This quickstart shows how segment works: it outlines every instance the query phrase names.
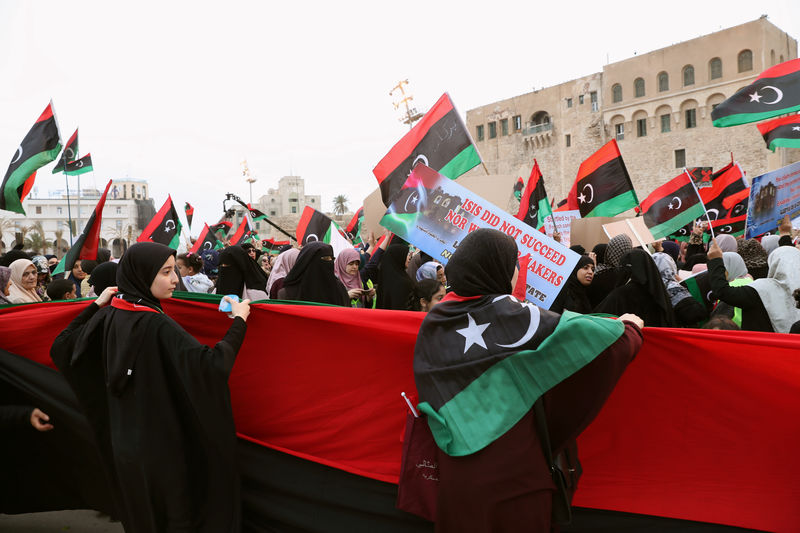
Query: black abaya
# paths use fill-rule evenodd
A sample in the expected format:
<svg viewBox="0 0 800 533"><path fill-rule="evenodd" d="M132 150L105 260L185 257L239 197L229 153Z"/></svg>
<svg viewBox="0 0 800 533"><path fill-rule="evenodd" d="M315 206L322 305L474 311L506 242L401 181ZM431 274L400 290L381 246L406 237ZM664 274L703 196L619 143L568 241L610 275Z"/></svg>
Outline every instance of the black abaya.
<svg viewBox="0 0 800 533"><path fill-rule="evenodd" d="M202 345L160 310L160 303L149 291L150 284L166 258L175 252L153 242L133 245L120 262L117 283L122 295L102 310L93 303L58 336L51 350L51 356L75 392L95 433L101 453L121 503L123 523L127 532L194 531L223 532L240 530L240 490L235 458L236 439L227 380L245 333L245 321L235 318L224 339L213 348Z"/></svg>

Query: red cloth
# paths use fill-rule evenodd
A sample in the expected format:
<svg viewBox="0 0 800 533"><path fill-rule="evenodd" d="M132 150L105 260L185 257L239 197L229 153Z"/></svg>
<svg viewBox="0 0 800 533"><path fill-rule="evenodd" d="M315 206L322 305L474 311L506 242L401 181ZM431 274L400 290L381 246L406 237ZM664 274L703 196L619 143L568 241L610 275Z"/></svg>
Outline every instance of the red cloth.
<svg viewBox="0 0 800 533"><path fill-rule="evenodd" d="M579 451L584 470L574 503L581 506L720 523L773 531L795 531L800 520L800 461L795 449L800 440L800 337L770 333L646 328L644 345L593 424L579 438ZM248 332L230 379L234 412L239 436L279 450L378 480L397 482L407 408L399 393L416 394L412 368L413 348L423 313L330 307L255 304L248 321ZM0 308L0 347L52 367L48 351L56 335L87 305L86 301L43 303ZM213 344L222 338L230 320L212 304L173 299L165 302L165 310L202 343Z"/></svg>

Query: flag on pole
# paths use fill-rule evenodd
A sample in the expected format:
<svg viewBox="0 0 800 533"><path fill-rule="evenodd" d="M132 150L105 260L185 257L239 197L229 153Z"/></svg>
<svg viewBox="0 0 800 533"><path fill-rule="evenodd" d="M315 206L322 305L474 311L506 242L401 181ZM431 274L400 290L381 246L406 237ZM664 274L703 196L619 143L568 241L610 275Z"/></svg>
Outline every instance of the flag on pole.
<svg viewBox="0 0 800 533"><path fill-rule="evenodd" d="M185 209L185 214L189 228L191 231L191 227L194 210L193 206L187 202L185 202L184 211Z"/></svg>
<svg viewBox="0 0 800 533"><path fill-rule="evenodd" d="M739 90L733 95L715 107L711 112L711 118L715 127L725 127L759 121L800 110L800 59L793 59L774 66L764 71L749 85Z"/></svg>
<svg viewBox="0 0 800 533"><path fill-rule="evenodd" d="M655 190L642 202L641 209L645 223L653 236L657 239L663 238L680 229L687 224L692 223L695 219L703 216L705 209L689 172L685 171L678 176Z"/></svg>
<svg viewBox="0 0 800 533"><path fill-rule="evenodd" d="M92 154L88 154L72 162L66 164L65 174L70 175L77 175L85 173L93 170L91 155Z"/></svg>
<svg viewBox="0 0 800 533"><path fill-rule="evenodd" d="M255 233L253 226L250 219L249 213L246 213L242 221L235 232L230 238L229 242L231 246L245 244Z"/></svg>
<svg viewBox="0 0 800 533"><path fill-rule="evenodd" d="M69 139L57 163L51 172L54 174L64 171L66 164L74 161L77 159L78 149L78 130L77 127L75 131Z"/></svg>
<svg viewBox="0 0 800 533"><path fill-rule="evenodd" d="M353 247L341 233L341 231L334 221L319 211L307 205L302 214L296 230L297 239L300 244L304 245L310 242L317 241L321 241L331 245L334 250L334 255L337 256L344 249Z"/></svg>
<svg viewBox="0 0 800 533"><path fill-rule="evenodd" d="M794 114L789 116L778 118L767 122L756 124L767 146L767 148L774 152L776 147L781 147L800 148L800 115Z"/></svg>
<svg viewBox="0 0 800 533"><path fill-rule="evenodd" d="M177 250L179 243L181 230L182 226L178 217L178 214L169 195L165 202L137 239L137 242L157 242Z"/></svg>
<svg viewBox="0 0 800 533"><path fill-rule="evenodd" d="M14 154L0 186L0 210L5 210L25 214L21 203L31 189L38 169L52 161L57 157L61 148L59 130L51 101L24 138Z"/></svg>
<svg viewBox="0 0 800 533"><path fill-rule="evenodd" d="M639 202L619 150L616 140L612 139L580 165L577 177L567 197L568 210L580 210L581 218L594 217L611 217L638 206Z"/></svg>
<svg viewBox="0 0 800 533"><path fill-rule="evenodd" d="M207 250L222 248L222 245L216 237L214 233L207 224L204 224L204 228L190 250L191 253L199 254L200 253Z"/></svg>
<svg viewBox="0 0 800 533"><path fill-rule="evenodd" d="M394 194L401 189L412 169L421 162L453 180L481 163L481 159L461 117L455 108L448 94L444 93L423 117L381 160L373 170L380 187L383 202L388 208Z"/></svg>
<svg viewBox="0 0 800 533"><path fill-rule="evenodd" d="M84 259L91 260L96 260L100 241L100 233L102 221L102 214L107 195L112 182L110 179L104 191L91 215L87 221L82 233L62 258L52 273L55 274L71 271L76 261Z"/></svg>
<svg viewBox="0 0 800 533"><path fill-rule="evenodd" d="M363 206L358 209L345 229L345 231L353 244L358 244L362 243L361 232L363 224L364 212Z"/></svg>
<svg viewBox="0 0 800 533"><path fill-rule="evenodd" d="M228 221L224 220L224 216L218 223L209 227L214 234L224 238L226 237L230 229L232 229L232 223Z"/></svg>
<svg viewBox="0 0 800 533"><path fill-rule="evenodd" d="M518 177L517 183L515 182L513 190L514 197L519 201L523 200L522 199L522 194L525 187L525 183L522 177Z"/></svg>
<svg viewBox="0 0 800 533"><path fill-rule="evenodd" d="M538 166L538 162L534 159L534 164L529 178L523 194L522 193L518 213L514 216L535 229L543 228L546 217L551 216L553 213L549 202L547 196L542 175Z"/></svg>
<svg viewBox="0 0 800 533"><path fill-rule="evenodd" d="M738 216L725 218L712 221L710 226L713 230L714 234L729 234L738 237L743 236L746 228L746 221L747 215L745 214Z"/></svg>
<svg viewBox="0 0 800 533"><path fill-rule="evenodd" d="M275 254L279 253L280 249L285 246L291 244L290 240L279 241L272 238L262 240L262 250L267 252L271 254Z"/></svg>
<svg viewBox="0 0 800 533"><path fill-rule="evenodd" d="M702 188L698 191L703 202L709 219L712 220L729 217L728 210L724 204L726 199L735 194L739 193L748 187L744 179L743 173L737 162L731 162L725 167L719 170L712 175L711 182L711 187ZM737 216L743 212L730 213L731 216Z"/></svg>

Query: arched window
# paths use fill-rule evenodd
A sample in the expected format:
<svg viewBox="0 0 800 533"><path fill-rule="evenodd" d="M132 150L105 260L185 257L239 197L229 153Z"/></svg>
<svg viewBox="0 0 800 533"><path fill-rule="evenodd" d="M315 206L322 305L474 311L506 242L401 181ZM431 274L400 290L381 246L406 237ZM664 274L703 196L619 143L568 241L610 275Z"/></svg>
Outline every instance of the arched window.
<svg viewBox="0 0 800 533"><path fill-rule="evenodd" d="M658 88L659 92L669 91L669 77L666 72L662 72L658 74Z"/></svg>
<svg viewBox="0 0 800 533"><path fill-rule="evenodd" d="M709 63L709 78L713 80L722 77L722 62L720 58L716 57L711 59Z"/></svg>
<svg viewBox="0 0 800 533"><path fill-rule="evenodd" d="M635 97L641 97L645 96L645 83L643 78L637 78L634 82L634 91Z"/></svg>
<svg viewBox="0 0 800 533"><path fill-rule="evenodd" d="M683 68L683 86L693 85L695 82L694 73L694 69L692 65L688 65Z"/></svg>
<svg viewBox="0 0 800 533"><path fill-rule="evenodd" d="M738 55L738 72L744 72L749 71L753 69L753 56L751 50L742 50Z"/></svg>
<svg viewBox="0 0 800 533"><path fill-rule="evenodd" d="M772 50L770 52L770 63L772 67L773 65L774 67L776 58L775 57L775 52L776 51Z"/></svg>
<svg viewBox="0 0 800 533"><path fill-rule="evenodd" d="M613 103L621 102L622 100L622 88L620 84L616 84L612 86L612 99Z"/></svg>

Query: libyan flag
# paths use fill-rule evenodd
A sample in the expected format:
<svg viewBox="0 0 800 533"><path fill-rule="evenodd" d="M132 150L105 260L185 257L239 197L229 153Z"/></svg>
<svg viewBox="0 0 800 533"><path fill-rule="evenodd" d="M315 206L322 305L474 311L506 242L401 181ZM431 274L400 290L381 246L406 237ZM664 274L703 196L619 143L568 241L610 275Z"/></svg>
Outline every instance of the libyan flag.
<svg viewBox="0 0 800 533"><path fill-rule="evenodd" d="M297 241L302 245L315 241L321 241L331 245L334 251L334 256L337 256L342 250L353 247L341 233L341 231L334 221L319 211L306 205L296 228Z"/></svg>
<svg viewBox="0 0 800 533"><path fill-rule="evenodd" d="M580 164L577 177L567 197L568 210L580 210L581 218L594 217L612 217L637 206L639 202L619 150L616 140L613 139Z"/></svg>
<svg viewBox="0 0 800 533"><path fill-rule="evenodd" d="M76 160L78 152L78 130L77 127L75 131L69 139L57 163L51 172L54 174L61 172L65 170L65 165Z"/></svg>
<svg viewBox="0 0 800 533"><path fill-rule="evenodd" d="M0 187L0 210L5 210L25 214L21 201L26 197L33 185L37 170L57 157L61 149L59 129L54 115L52 102L50 102L25 137L13 156Z"/></svg>
<svg viewBox="0 0 800 533"><path fill-rule="evenodd" d="M358 244L362 243L361 232L363 224L364 212L363 206L358 209L345 229L345 231L353 244Z"/></svg>
<svg viewBox="0 0 800 533"><path fill-rule="evenodd" d="M412 169L420 162L451 179L455 179L482 162L463 121L446 92L422 118L387 154L374 168L373 172L379 184L384 205L389 206L393 197L402 187Z"/></svg>
<svg viewBox="0 0 800 533"><path fill-rule="evenodd" d="M538 166L538 162L534 159L534 164L525 190L522 195L518 212L515 216L526 224L536 229L542 228L545 222L545 218L553 214L551 206L548 200L544 184L543 177Z"/></svg>
<svg viewBox="0 0 800 533"><path fill-rule="evenodd" d="M711 182L711 187L707 187L699 190L700 197L704 204L709 217L712 220L741 215L741 211L728 213L729 209L724 206L730 205L730 197L737 197L748 187L744 179L744 175L738 163L732 162L725 167L719 170L712 175Z"/></svg>
<svg viewBox="0 0 800 533"><path fill-rule="evenodd" d="M91 154L87 154L79 159L66 164L65 174L70 175L77 175L85 173L93 170Z"/></svg>
<svg viewBox="0 0 800 533"><path fill-rule="evenodd" d="M780 118L766 122L757 124L757 127L763 137L768 149L774 152L776 147L800 148L800 115L794 114L789 116Z"/></svg>
<svg viewBox="0 0 800 533"><path fill-rule="evenodd" d="M207 224L204 224L204 228L196 241L190 250L191 253L199 254L204 251L215 249L222 248L222 245L211 230Z"/></svg>
<svg viewBox="0 0 800 533"><path fill-rule="evenodd" d="M278 241L272 238L262 240L262 250L270 253L275 254L279 253L280 249L285 246L291 244L291 240Z"/></svg>
<svg viewBox="0 0 800 533"><path fill-rule="evenodd" d="M428 423L438 447L450 456L463 456L478 452L503 435L521 419L544 393L588 364L623 334L625 327L622 322L565 311L562 315L543 311L531 303L522 303L511 295L504 297L484 296L477 299L463 299L451 293L437 306L443 306L439 313L429 313L421 327L415 350L414 367L421 412L426 413Z"/></svg>
<svg viewBox="0 0 800 533"><path fill-rule="evenodd" d="M88 220L84 228L82 233L58 264L52 274L57 274L70 271L73 267L76 260L96 260L98 251L103 210L107 195L112 182L110 179L95 208Z"/></svg>
<svg viewBox="0 0 800 533"><path fill-rule="evenodd" d="M176 250L179 244L180 234L182 226L178 217L178 214L169 195L168 198L138 238L136 242L155 242L163 244Z"/></svg>
<svg viewBox="0 0 800 533"><path fill-rule="evenodd" d="M743 236L745 231L747 215L745 214L739 216L720 219L712 221L710 226L713 230L714 234L728 234L737 237Z"/></svg>
<svg viewBox="0 0 800 533"><path fill-rule="evenodd" d="M230 238L229 242L231 246L244 244L255 235L255 231L252 225L249 215L245 215L238 228Z"/></svg>
<svg viewBox="0 0 800 533"><path fill-rule="evenodd" d="M656 189L642 202L641 207L645 223L655 239L664 238L700 217L705 213L705 208L694 185L692 178L688 172L684 171L683 173Z"/></svg>
<svg viewBox="0 0 800 533"><path fill-rule="evenodd" d="M711 111L711 117L715 127L725 127L754 122L770 118L800 110L800 59L794 59L774 66L761 73L754 82L738 91Z"/></svg>
<svg viewBox="0 0 800 533"><path fill-rule="evenodd" d="M394 196L384 215L380 221L380 225L395 233L407 235L414 226L418 218L426 212L428 205L428 196L433 187L441 179L439 173L422 163L418 163L414 168L401 188Z"/></svg>
<svg viewBox="0 0 800 533"><path fill-rule="evenodd" d="M185 202L184 211L185 209L185 214L189 228L191 229L192 220L194 211L194 208L187 202Z"/></svg>
<svg viewBox="0 0 800 533"><path fill-rule="evenodd" d="M513 194L517 201L521 202L522 198L522 194L525 187L525 183L522 177L518 177L518 181L514 183Z"/></svg>

